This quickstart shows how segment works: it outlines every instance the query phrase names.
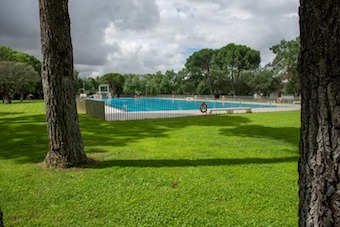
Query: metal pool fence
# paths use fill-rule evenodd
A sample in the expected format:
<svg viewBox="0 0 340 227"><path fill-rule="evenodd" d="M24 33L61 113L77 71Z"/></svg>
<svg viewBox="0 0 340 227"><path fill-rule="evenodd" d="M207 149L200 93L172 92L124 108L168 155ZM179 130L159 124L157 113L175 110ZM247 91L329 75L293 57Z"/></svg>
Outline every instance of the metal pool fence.
<svg viewBox="0 0 340 227"><path fill-rule="evenodd" d="M77 103L79 111L107 121L126 120L135 120L161 118L170 118L192 116L200 116L215 113L229 113L246 112L256 112L281 111L295 109L299 109L299 105L276 103L276 100L265 99L261 102L248 97L242 99L233 97L221 97L217 100L212 96L159 96L156 98L152 97L123 97L112 99L104 99L100 100L90 99L78 99Z"/></svg>

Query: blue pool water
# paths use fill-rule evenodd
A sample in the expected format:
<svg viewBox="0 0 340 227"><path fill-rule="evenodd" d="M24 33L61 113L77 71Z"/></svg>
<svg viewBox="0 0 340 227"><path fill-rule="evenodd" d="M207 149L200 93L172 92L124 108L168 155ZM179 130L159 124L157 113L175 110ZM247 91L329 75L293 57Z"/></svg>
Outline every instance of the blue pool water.
<svg viewBox="0 0 340 227"><path fill-rule="evenodd" d="M192 100L165 99L163 98L115 98L113 99L104 99L106 105L129 112L152 111L158 111L181 110L199 110L201 105L202 101ZM251 104L239 103L235 103L223 101L204 101L207 105L209 109L212 108L240 108L244 107L255 108L271 108L276 107L275 105Z"/></svg>

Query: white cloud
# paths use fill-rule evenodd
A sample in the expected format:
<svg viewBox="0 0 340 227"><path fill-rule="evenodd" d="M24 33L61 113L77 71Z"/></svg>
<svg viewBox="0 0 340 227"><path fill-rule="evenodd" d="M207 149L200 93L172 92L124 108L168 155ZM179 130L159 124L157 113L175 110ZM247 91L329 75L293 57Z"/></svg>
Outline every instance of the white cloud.
<svg viewBox="0 0 340 227"><path fill-rule="evenodd" d="M298 36L298 0L227 0L145 0L141 1L131 0L118 1L104 0L99 1L87 0L71 0L70 5L70 12L72 23L72 35L76 67L80 72L80 76L96 76L111 72L128 73L153 73L170 69L180 70L191 53L202 48L220 48L230 43L242 44L261 51L262 65L272 60L273 55L268 48L278 43L283 39L290 40ZM22 0L0 0L0 45L8 45L15 49L26 51L39 57L40 47L38 7L35 0L25 0L25 6L21 7Z"/></svg>
<svg viewBox="0 0 340 227"><path fill-rule="evenodd" d="M105 30L105 40L107 44L118 47L108 54L108 60L113 70L125 73L153 73L157 71L164 71L168 69L175 69L179 70L178 66L182 66L184 60L179 45L175 42L166 42L162 36L155 36L155 30L145 31L141 33L137 31L129 30L120 30L116 27L115 23L111 23Z"/></svg>

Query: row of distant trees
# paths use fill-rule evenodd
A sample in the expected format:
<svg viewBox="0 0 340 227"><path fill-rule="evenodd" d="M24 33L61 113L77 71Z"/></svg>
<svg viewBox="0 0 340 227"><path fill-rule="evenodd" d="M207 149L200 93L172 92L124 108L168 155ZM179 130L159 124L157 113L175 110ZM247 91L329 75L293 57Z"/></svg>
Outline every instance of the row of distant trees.
<svg viewBox="0 0 340 227"><path fill-rule="evenodd" d="M217 94L232 95L248 95L259 94L266 96L272 93L284 93L299 96L300 92L297 68L298 55L301 41L297 38L290 41L283 40L278 44L270 48L276 56L272 62L264 67L260 67L260 52L252 49L244 45L229 44L217 50L209 49L203 49L193 53L187 60L183 69L178 72L171 70L164 72L158 72L154 74L130 74L108 73L102 76L95 78L83 78L79 77L79 71L74 71L76 92L91 94L96 93L100 84L109 84L112 96L124 94L143 95L174 94L195 95L213 95ZM33 94L35 98L42 98L42 89L40 76L41 62L33 56L17 51L5 46L0 46L0 92L5 103L10 103L15 94L22 100L29 94Z"/></svg>
<svg viewBox="0 0 340 227"><path fill-rule="evenodd" d="M260 94L266 96L274 92L279 93L292 94L298 97L300 93L297 66L300 41L297 37L296 39L289 41L283 40L278 44L270 48L276 56L272 62L264 67L260 67L260 52L243 45L230 44L220 49L215 50L211 49L203 49L192 54L187 60L184 68L180 71L169 70L163 73L159 72L152 74L129 74L109 73L96 78L76 78L76 86L78 91L90 94L96 93L99 85L104 83L110 85L112 95L128 94L145 95L171 94L204 95L224 94L225 95L247 95Z"/></svg>

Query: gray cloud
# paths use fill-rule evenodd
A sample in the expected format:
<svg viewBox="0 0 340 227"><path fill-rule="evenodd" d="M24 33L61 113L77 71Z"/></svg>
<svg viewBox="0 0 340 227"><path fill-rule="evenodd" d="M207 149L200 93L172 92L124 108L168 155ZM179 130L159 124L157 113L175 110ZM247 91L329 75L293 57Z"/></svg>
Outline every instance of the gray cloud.
<svg viewBox="0 0 340 227"><path fill-rule="evenodd" d="M8 45L26 52L36 55L40 53L40 32L38 10L38 1L31 1L9 0L0 0L0 45Z"/></svg>
<svg viewBox="0 0 340 227"><path fill-rule="evenodd" d="M107 64L107 57L109 53L113 51L115 52L119 51L119 47L107 44L105 41L105 30L111 23L115 23L119 24L122 31L127 29L140 31L141 30L146 30L155 26L159 20L157 16L158 10L153 1L132 1L134 0L116 1L104 0L95 3L91 0L75 0L70 2L70 12L72 23L72 33L75 52L75 61L77 64L92 65L103 65Z"/></svg>
<svg viewBox="0 0 340 227"><path fill-rule="evenodd" d="M203 48L219 48L230 43L244 44L261 51L263 64L268 63L274 57L268 48L278 43L283 39L289 40L295 38L298 34L298 0L253 0L213 0L209 1L199 0L145 0L141 1L131 0L118 1L106 0L95 1L91 0L69 0L69 5L71 20L71 28L74 51L75 66L80 72L80 76L98 76L109 72L132 73L152 73L169 69L180 70L183 66L187 57L194 51ZM6 45L18 50L40 57L40 41L38 0L0 0L0 45Z"/></svg>

